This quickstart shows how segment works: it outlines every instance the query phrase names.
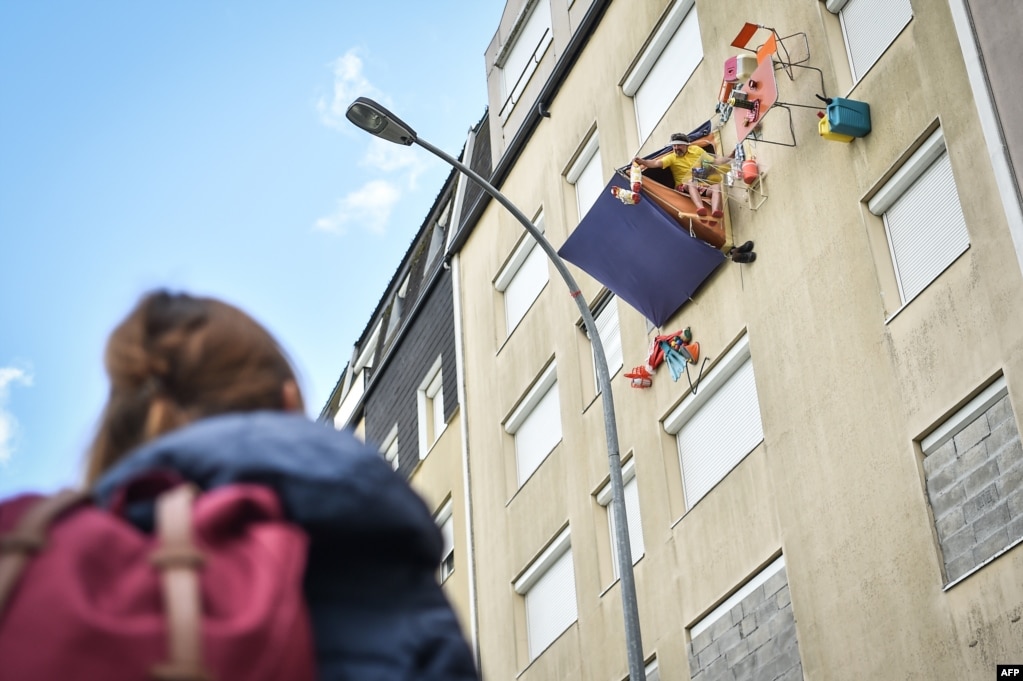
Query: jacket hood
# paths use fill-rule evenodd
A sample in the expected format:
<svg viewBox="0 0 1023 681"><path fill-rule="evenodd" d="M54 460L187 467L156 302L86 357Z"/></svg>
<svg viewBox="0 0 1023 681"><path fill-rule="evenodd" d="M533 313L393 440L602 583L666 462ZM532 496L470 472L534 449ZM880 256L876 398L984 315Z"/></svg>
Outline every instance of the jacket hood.
<svg viewBox="0 0 1023 681"><path fill-rule="evenodd" d="M99 480L93 492L99 503L108 507L116 492L135 479L156 473L173 472L205 489L241 482L264 484L277 492L288 518L302 526L316 545L342 542L341 546L357 546L364 557L392 558L399 553L405 560L434 567L439 563L442 547L441 535L423 501L374 449L358 440L349 431L340 432L300 415L277 412L256 412L209 417L172 432L135 450Z"/></svg>

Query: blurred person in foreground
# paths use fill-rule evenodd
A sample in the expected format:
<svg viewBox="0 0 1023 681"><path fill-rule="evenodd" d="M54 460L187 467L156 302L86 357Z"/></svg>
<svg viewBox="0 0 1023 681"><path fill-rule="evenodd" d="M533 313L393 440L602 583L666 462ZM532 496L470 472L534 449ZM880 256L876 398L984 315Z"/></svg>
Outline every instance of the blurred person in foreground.
<svg viewBox="0 0 1023 681"><path fill-rule="evenodd" d="M87 480L100 504L108 504L119 489L140 476L169 471L205 490L236 483L259 483L275 491L288 517L308 534L310 550L303 584L314 636L319 679L396 679L477 680L472 654L435 576L442 549L441 535L424 503L373 449L352 436L307 419L293 369L275 339L246 313L219 300L158 291L146 295L111 334L104 359L110 382L109 397L87 459Z"/></svg>

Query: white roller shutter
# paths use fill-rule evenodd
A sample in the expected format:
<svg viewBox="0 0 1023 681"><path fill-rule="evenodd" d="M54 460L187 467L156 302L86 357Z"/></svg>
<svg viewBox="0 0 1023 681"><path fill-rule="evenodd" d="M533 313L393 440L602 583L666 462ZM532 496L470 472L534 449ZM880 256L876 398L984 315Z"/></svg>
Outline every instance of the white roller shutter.
<svg viewBox="0 0 1023 681"><path fill-rule="evenodd" d="M577 620L577 604L572 553L570 545L542 575L538 577L525 595L527 626L527 635L530 660L534 659L541 653L570 626Z"/></svg>
<svg viewBox="0 0 1023 681"><path fill-rule="evenodd" d="M643 538L639 500L638 487L635 476L624 484L624 496L629 534L630 549L633 563L639 560L645 553L645 546ZM608 509L614 562L614 577L619 578L619 561L615 542L616 532L616 526L614 516L609 505Z"/></svg>
<svg viewBox="0 0 1023 681"><path fill-rule="evenodd" d="M624 486L624 494L630 538L630 548L634 562L645 554L645 545L643 537L638 488L635 476Z"/></svg>
<svg viewBox="0 0 1023 681"><path fill-rule="evenodd" d="M548 390L516 429L514 434L515 442L518 483L520 487L538 467L562 437L558 383L555 382Z"/></svg>
<svg viewBox="0 0 1023 681"><path fill-rule="evenodd" d="M763 440L763 432L751 358L747 358L692 415L678 431L677 438L680 455L687 507L690 508Z"/></svg>
<svg viewBox="0 0 1023 681"><path fill-rule="evenodd" d="M619 319L616 298L612 296L598 313L595 319L596 325L603 348L610 375L613 376L623 366L623 358ZM599 384L596 389L599 391Z"/></svg>
<svg viewBox="0 0 1023 681"><path fill-rule="evenodd" d="M521 320L537 297L549 278L546 255L542 249L534 245L503 292L505 305L507 334L510 334Z"/></svg>
<svg viewBox="0 0 1023 681"><path fill-rule="evenodd" d="M575 184L579 220L581 221L600 194L604 187L599 148L593 152L583 168Z"/></svg>
<svg viewBox="0 0 1023 681"><path fill-rule="evenodd" d="M643 539L638 487L635 476L634 460L630 459L623 467L622 473L624 489L623 489L629 535L631 555L634 563L645 554L645 544ZM609 482L597 495L597 502L607 508L615 579L619 578L618 557L616 538L616 524L613 512L610 506L612 499L611 486Z"/></svg>
<svg viewBox="0 0 1023 681"><path fill-rule="evenodd" d="M842 8L840 15L852 69L854 81L858 81L880 57L911 19L913 15L909 0L849 0Z"/></svg>
<svg viewBox="0 0 1023 681"><path fill-rule="evenodd" d="M901 297L903 303L909 302L969 247L969 237L947 153L943 153L885 212L884 218Z"/></svg>
<svg viewBox="0 0 1023 681"><path fill-rule="evenodd" d="M536 3L515 39L513 46L502 55L503 59L498 59L501 70L502 92L506 100L513 104L517 101L537 66L536 56L543 53L551 41L551 16L549 0L542 0Z"/></svg>
<svg viewBox="0 0 1023 681"><path fill-rule="evenodd" d="M692 4L684 0L679 0L676 11L686 13L675 31L659 55L643 55L646 59L657 59L634 93L629 91L629 84L625 84L625 93L634 95L639 139L645 141L691 76L703 58L702 43L695 4L686 12L685 6Z"/></svg>

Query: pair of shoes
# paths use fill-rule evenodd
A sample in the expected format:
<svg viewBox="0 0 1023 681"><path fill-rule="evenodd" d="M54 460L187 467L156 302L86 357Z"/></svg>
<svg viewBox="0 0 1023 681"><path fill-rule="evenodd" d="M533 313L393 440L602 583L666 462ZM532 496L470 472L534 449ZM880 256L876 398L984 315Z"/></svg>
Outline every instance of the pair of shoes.
<svg viewBox="0 0 1023 681"><path fill-rule="evenodd" d="M749 253L753 251L754 245L754 241L748 241L737 247L733 247L730 252L730 255L733 255L737 253Z"/></svg>
<svg viewBox="0 0 1023 681"><path fill-rule="evenodd" d="M732 255L732 261L738 263L744 263L746 264L754 262L756 259L756 253L751 251L752 252L737 252Z"/></svg>
<svg viewBox="0 0 1023 681"><path fill-rule="evenodd" d="M723 216L723 211L719 209L720 210L714 210L712 213L712 217L717 218L722 218Z"/></svg>
<svg viewBox="0 0 1023 681"><path fill-rule="evenodd" d="M641 365L633 368L631 372L624 374L624 377L631 379L648 380L652 379L652 374L647 370L646 366Z"/></svg>
<svg viewBox="0 0 1023 681"><path fill-rule="evenodd" d="M699 207L697 210L697 215L700 217L704 217L708 216L709 212L707 208L705 207Z"/></svg>

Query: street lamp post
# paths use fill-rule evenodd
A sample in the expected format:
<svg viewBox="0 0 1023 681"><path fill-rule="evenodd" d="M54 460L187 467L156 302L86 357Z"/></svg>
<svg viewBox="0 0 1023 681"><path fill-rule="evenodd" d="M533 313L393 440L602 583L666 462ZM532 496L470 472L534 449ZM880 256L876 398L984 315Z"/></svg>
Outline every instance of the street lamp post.
<svg viewBox="0 0 1023 681"><path fill-rule="evenodd" d="M415 132L399 118L371 99L360 97L349 106L345 116L358 127L382 139L407 146L418 144L476 182L514 216L544 251L565 282L580 311L592 348L598 385L602 401L612 497L611 505L615 528L615 540L619 571L630 679L634 681L643 681L645 675L631 547L624 500L624 488L609 368L593 315L573 276L562 259L540 230L502 193L469 167L417 136Z"/></svg>

